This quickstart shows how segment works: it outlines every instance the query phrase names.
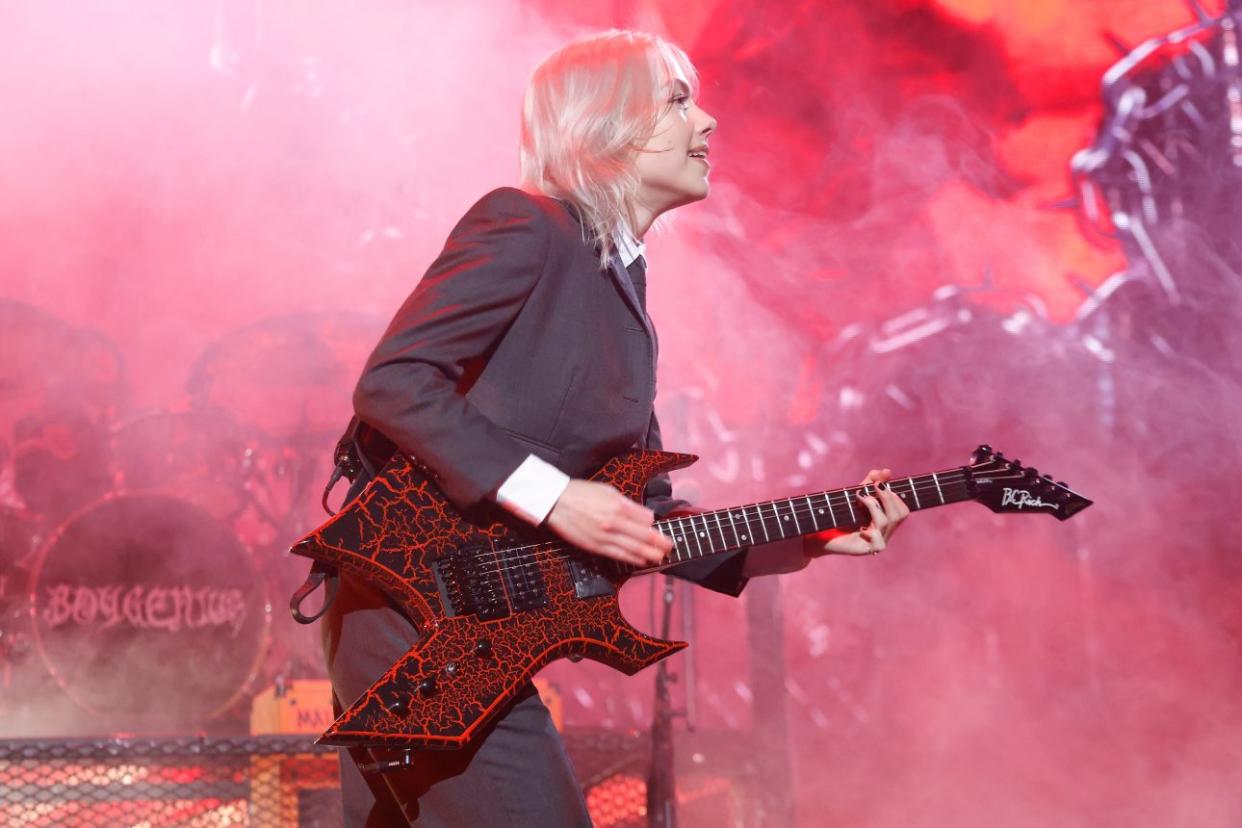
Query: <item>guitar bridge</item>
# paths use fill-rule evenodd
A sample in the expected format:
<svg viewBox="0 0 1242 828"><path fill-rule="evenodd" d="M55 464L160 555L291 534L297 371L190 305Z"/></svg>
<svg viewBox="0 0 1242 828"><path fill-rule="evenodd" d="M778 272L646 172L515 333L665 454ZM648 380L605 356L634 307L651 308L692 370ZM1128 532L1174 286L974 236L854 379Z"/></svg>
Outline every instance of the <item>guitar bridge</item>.
<svg viewBox="0 0 1242 828"><path fill-rule="evenodd" d="M436 559L431 566L448 616L473 615L484 621L507 617L510 613L500 569L500 560L493 551L483 546L476 545L454 550Z"/></svg>

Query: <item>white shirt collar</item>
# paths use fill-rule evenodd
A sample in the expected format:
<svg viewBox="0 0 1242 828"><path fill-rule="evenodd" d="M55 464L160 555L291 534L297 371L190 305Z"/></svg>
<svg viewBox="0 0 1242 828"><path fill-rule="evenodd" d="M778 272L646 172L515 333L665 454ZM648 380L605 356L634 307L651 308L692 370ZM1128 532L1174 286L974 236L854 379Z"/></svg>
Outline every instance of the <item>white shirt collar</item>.
<svg viewBox="0 0 1242 828"><path fill-rule="evenodd" d="M637 239L632 233L628 227L623 224L618 229L615 236L615 245L623 266L627 268L641 255L645 254L645 243Z"/></svg>

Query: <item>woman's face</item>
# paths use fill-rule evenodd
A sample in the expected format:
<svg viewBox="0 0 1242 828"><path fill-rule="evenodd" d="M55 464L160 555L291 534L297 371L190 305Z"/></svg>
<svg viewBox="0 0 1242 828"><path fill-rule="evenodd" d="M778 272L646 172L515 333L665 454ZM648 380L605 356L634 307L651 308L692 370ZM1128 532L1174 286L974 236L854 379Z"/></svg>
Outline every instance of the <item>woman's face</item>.
<svg viewBox="0 0 1242 828"><path fill-rule="evenodd" d="M691 96L689 84L683 77L672 78L669 107L657 124L653 134L638 154L636 164L641 181L638 196L639 204L651 212L653 217L676 207L704 199L710 191L707 140L716 127L716 120L698 106Z"/></svg>

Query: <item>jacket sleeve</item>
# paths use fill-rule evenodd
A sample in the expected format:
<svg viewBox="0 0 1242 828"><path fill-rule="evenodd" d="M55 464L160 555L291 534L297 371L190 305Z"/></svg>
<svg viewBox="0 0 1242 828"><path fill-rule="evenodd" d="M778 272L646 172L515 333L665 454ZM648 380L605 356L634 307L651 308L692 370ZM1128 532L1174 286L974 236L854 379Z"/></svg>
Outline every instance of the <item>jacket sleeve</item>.
<svg viewBox="0 0 1242 828"><path fill-rule="evenodd" d="M742 550L701 560L687 562L664 571L668 574L691 581L711 590L734 596L739 596L749 579L744 573L749 549ZM687 501L673 497L671 481L667 473L663 473L654 477L649 481L644 493L644 503L660 518L676 513L691 513L697 511ZM648 434L647 447L652 450L663 450L663 445L657 418L653 411Z"/></svg>
<svg viewBox="0 0 1242 828"><path fill-rule="evenodd" d="M490 192L471 208L451 232L443 250L399 310L364 367L352 399L358 418L381 432L402 451L416 456L438 474L444 492L460 509L471 506L495 491L530 452L468 402L463 388L524 305L545 268L550 235L546 217L531 197L516 189L506 188Z"/></svg>

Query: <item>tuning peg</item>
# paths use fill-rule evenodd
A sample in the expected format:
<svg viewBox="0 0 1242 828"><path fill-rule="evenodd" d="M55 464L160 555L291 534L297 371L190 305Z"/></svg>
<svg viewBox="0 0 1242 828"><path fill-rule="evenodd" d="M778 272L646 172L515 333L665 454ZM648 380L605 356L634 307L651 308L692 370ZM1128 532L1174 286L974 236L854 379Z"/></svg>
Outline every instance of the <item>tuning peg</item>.
<svg viewBox="0 0 1242 828"><path fill-rule="evenodd" d="M434 675L429 675L421 680L418 685L418 692L424 697L428 697L434 694L437 688L437 683Z"/></svg>
<svg viewBox="0 0 1242 828"><path fill-rule="evenodd" d="M1053 479L1052 475L1048 474L1044 474L1043 476L1042 474L1042 479L1052 482L1054 480Z"/></svg>
<svg viewBox="0 0 1242 828"><path fill-rule="evenodd" d="M1063 488L1068 488L1068 486L1066 482L1062 481L1057 481L1056 485Z"/></svg>

